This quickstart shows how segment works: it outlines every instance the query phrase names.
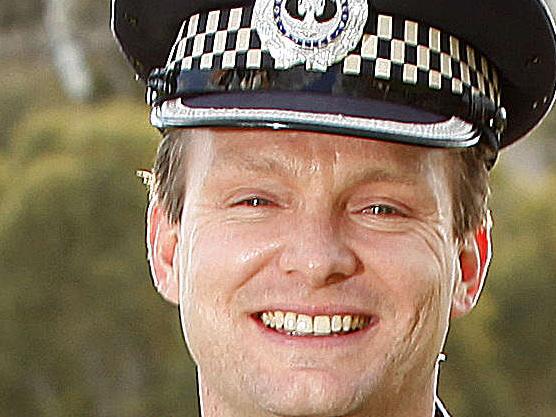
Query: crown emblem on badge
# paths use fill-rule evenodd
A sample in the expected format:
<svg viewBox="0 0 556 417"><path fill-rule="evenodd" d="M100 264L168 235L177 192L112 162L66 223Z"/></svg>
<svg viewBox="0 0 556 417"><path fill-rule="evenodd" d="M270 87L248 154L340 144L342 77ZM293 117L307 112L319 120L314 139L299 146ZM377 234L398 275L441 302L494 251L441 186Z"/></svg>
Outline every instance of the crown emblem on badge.
<svg viewBox="0 0 556 417"><path fill-rule="evenodd" d="M363 30L368 17L368 5L367 0L256 0L253 17L254 25L261 41L262 49L268 51L274 59L276 68L281 69L288 69L295 65L305 64L307 70L318 71L326 71L328 67L343 59L352 50L357 46L363 34Z"/></svg>

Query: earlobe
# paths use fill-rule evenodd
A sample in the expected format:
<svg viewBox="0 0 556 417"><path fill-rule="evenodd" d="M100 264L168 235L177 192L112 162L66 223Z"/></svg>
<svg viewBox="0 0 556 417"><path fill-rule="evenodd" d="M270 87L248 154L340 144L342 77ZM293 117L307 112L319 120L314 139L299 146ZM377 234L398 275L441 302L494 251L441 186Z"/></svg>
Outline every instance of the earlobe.
<svg viewBox="0 0 556 417"><path fill-rule="evenodd" d="M148 259L150 266L153 283L157 290L165 300L174 304L178 304L179 300L179 271L177 258L178 236L179 226L176 224L171 224L166 214L156 200L150 202L147 218L147 239Z"/></svg>
<svg viewBox="0 0 556 417"><path fill-rule="evenodd" d="M471 311L477 302L486 278L492 255L492 238L491 234L492 226L491 218L489 213L484 225L465 241L460 250L459 260L461 273L459 279L455 284L452 302L452 317L462 316Z"/></svg>

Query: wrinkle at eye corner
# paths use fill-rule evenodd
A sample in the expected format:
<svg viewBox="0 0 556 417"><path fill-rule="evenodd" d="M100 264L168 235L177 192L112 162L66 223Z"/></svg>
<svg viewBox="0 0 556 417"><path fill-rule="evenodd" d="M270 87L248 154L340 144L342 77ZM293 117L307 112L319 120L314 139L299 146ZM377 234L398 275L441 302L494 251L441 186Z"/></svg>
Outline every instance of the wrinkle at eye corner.
<svg viewBox="0 0 556 417"><path fill-rule="evenodd" d="M428 222L419 222L419 227L415 230L413 232L418 234L424 242L436 263L436 265L441 271L446 272L446 265L442 258L443 252L447 257L451 258L455 255L449 250L452 236L451 233L451 228L445 228L444 224L446 224L443 216L439 216L439 218L430 223Z"/></svg>

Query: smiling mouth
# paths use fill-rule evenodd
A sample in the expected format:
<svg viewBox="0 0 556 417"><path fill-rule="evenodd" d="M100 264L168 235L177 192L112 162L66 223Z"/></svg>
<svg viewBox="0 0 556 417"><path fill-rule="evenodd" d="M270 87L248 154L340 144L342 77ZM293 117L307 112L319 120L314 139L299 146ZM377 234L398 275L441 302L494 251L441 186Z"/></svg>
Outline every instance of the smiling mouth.
<svg viewBox="0 0 556 417"><path fill-rule="evenodd" d="M266 328L272 329L278 332L294 336L337 336L344 335L356 332L365 328L371 323L372 319L370 316L362 315L319 315L313 316L291 312L275 311L264 311L256 315Z"/></svg>

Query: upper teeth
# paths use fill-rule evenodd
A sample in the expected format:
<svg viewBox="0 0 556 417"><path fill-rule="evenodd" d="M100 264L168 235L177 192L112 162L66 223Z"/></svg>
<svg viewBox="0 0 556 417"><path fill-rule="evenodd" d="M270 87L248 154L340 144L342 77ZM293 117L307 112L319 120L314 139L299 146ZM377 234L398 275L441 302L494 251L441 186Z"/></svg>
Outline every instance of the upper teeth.
<svg viewBox="0 0 556 417"><path fill-rule="evenodd" d="M369 317L361 315L321 315L313 316L291 312L275 311L266 311L259 316L265 326L278 330L281 330L296 335L312 335L323 336L331 334L343 333L358 330L366 327L369 323Z"/></svg>

